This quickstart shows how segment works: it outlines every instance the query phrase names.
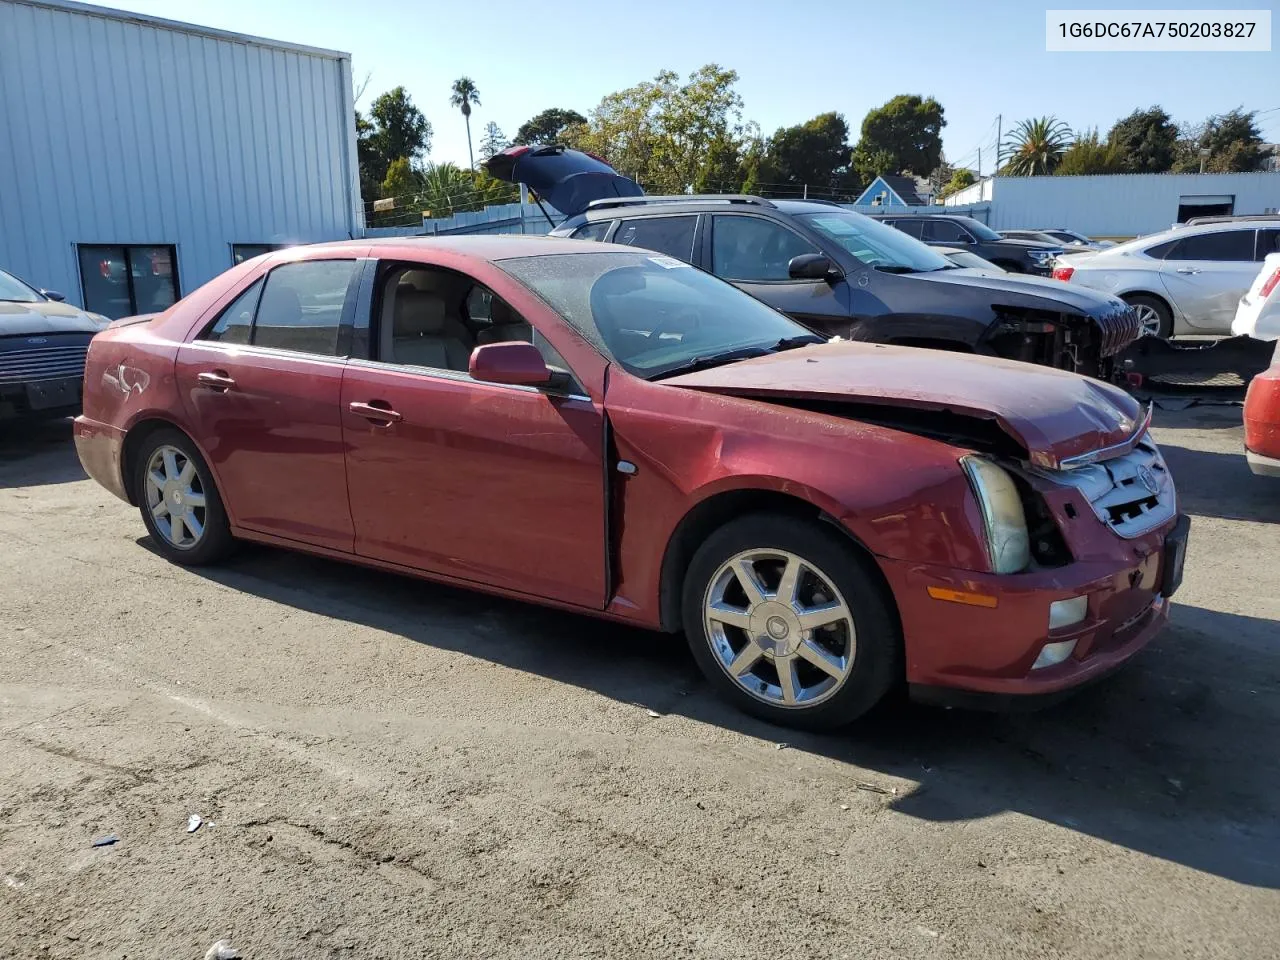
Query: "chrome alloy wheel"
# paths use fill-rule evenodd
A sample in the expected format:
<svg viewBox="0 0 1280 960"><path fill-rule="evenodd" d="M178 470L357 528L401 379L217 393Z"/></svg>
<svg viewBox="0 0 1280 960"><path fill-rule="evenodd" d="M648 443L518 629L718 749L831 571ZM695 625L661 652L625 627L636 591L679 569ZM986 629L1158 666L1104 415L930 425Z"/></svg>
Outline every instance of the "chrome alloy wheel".
<svg viewBox="0 0 1280 960"><path fill-rule="evenodd" d="M203 538L206 519L206 496L194 463L178 447L164 445L157 448L148 462L145 478L145 491L148 509L159 533L173 546L184 550L194 548Z"/></svg>
<svg viewBox="0 0 1280 960"><path fill-rule="evenodd" d="M774 707L797 708L811 707L833 696L848 678L857 646L852 612L828 575L798 555L776 549L758 549L741 552L723 563L711 580L703 601L704 627L716 660L729 677L752 696Z"/></svg>
<svg viewBox="0 0 1280 960"><path fill-rule="evenodd" d="M1158 336L1161 329L1161 318L1155 308L1148 304L1140 303L1133 306L1141 328L1140 336Z"/></svg>

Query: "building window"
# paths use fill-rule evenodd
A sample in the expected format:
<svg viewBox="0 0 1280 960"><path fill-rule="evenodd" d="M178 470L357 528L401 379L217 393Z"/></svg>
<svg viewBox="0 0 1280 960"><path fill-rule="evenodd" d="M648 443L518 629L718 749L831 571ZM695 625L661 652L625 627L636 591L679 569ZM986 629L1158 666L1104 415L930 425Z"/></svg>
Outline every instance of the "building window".
<svg viewBox="0 0 1280 960"><path fill-rule="evenodd" d="M231 244L233 265L238 265L249 259L283 248L284 245L276 244Z"/></svg>
<svg viewBox="0 0 1280 960"><path fill-rule="evenodd" d="M115 319L132 315L160 312L172 305L179 298L176 251L173 246L78 245L78 252L84 309Z"/></svg>

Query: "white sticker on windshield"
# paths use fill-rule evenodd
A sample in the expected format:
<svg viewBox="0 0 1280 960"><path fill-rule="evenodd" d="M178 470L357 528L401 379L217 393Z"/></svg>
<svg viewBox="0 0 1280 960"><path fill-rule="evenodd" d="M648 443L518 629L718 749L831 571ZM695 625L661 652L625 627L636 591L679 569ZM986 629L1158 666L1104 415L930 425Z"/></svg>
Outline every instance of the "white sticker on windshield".
<svg viewBox="0 0 1280 960"><path fill-rule="evenodd" d="M647 258L652 262L667 269L687 267L690 265L672 257L661 255Z"/></svg>

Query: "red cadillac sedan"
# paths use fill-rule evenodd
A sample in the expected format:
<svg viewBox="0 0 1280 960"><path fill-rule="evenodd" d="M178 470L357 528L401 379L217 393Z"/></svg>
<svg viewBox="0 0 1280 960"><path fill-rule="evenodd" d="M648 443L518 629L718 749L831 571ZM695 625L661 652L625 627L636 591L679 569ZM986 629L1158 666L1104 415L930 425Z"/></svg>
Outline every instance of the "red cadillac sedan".
<svg viewBox="0 0 1280 960"><path fill-rule="evenodd" d="M75 438L82 464L99 483L138 508L154 542L174 563L205 564L225 556L238 539L274 544L666 631L683 631L710 683L743 708L776 723L828 729L860 716L900 680L931 699L1060 693L1113 669L1142 648L1164 623L1181 576L1188 526L1145 414L1129 396L1103 383L1043 367L932 350L824 340L730 285L674 259L633 248L550 238L507 236L346 242L279 251L243 263L155 317L120 320L92 340Z"/></svg>

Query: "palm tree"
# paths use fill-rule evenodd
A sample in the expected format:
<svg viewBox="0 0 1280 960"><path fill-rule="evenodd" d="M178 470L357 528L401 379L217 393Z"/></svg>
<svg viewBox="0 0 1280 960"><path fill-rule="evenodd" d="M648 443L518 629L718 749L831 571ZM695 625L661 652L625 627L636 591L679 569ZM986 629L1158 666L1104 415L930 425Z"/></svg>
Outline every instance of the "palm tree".
<svg viewBox="0 0 1280 960"><path fill-rule="evenodd" d="M1002 153L1009 157L1002 172L1014 176L1031 176L1051 173L1073 141L1072 132L1066 123L1053 116L1021 121L1011 132L1002 146Z"/></svg>
<svg viewBox="0 0 1280 960"><path fill-rule="evenodd" d="M481 105L477 87L469 77L464 76L453 82L450 106L459 107L465 119L466 123L470 168L474 171L474 160L469 122L472 104Z"/></svg>

